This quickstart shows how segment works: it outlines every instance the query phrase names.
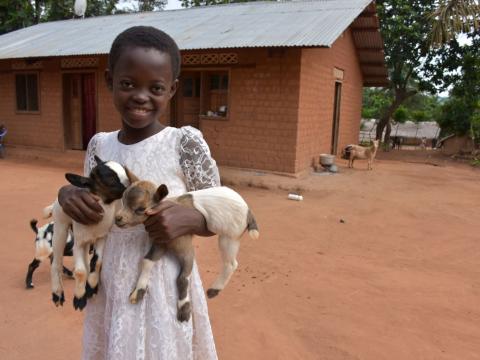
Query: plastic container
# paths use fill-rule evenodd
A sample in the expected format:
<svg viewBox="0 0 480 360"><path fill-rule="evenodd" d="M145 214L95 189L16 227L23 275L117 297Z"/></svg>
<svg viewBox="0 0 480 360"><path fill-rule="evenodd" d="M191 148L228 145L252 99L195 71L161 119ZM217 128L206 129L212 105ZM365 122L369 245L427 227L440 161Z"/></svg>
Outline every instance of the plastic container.
<svg viewBox="0 0 480 360"><path fill-rule="evenodd" d="M301 201L303 200L303 196L301 195L290 193L292 194L288 194L288 199L292 200Z"/></svg>

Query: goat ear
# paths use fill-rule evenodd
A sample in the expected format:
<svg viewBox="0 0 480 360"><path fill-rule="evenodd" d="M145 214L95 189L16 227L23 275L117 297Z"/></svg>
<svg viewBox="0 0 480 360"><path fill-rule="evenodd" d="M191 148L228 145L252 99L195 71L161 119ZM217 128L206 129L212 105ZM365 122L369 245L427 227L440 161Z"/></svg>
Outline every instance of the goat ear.
<svg viewBox="0 0 480 360"><path fill-rule="evenodd" d="M91 182L90 178L84 177L79 175L68 173L65 176L66 178L72 185L83 188L90 188L91 184Z"/></svg>
<svg viewBox="0 0 480 360"><path fill-rule="evenodd" d="M163 199L168 195L168 189L166 185L164 184L163 184L158 187L156 192L153 198L154 202L157 203L161 201Z"/></svg>
<svg viewBox="0 0 480 360"><path fill-rule="evenodd" d="M94 155L94 158L98 166L99 165L105 163L105 162L96 155Z"/></svg>
<svg viewBox="0 0 480 360"><path fill-rule="evenodd" d="M130 184L134 184L132 183L136 182L141 180L134 174L125 166L124 167L125 171L129 180Z"/></svg>

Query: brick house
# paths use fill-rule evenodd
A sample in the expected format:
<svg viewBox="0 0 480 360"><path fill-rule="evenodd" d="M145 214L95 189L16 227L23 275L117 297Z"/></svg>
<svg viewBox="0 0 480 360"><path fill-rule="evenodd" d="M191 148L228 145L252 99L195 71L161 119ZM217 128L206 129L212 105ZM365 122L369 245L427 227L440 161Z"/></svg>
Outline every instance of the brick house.
<svg viewBox="0 0 480 360"><path fill-rule="evenodd" d="M309 170L313 158L321 153L337 153L344 144L357 142L360 125L363 86L384 86L387 81L382 42L374 3L369 0L313 0L282 2L255 2L148 13L140 13L44 23L0 36L0 119L9 129L7 145L49 148L60 150L84 149L94 132L119 129L120 122L103 79L109 48L115 36L132 25L151 25L166 31L178 42L182 55L182 68L178 91L163 122L172 126L191 125L201 129L219 165L293 174L299 174Z"/></svg>

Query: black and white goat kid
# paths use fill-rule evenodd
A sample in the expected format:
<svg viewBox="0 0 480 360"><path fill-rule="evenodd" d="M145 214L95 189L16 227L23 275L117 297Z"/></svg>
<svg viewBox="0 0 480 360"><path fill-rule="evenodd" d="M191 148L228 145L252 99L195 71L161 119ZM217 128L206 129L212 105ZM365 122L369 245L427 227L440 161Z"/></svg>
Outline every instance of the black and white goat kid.
<svg viewBox="0 0 480 360"><path fill-rule="evenodd" d="M34 288L33 282L32 280L34 271L38 268L41 262L48 258L49 258L51 263L53 259L52 250L52 241L54 230L54 223L50 222L40 227L37 227L38 222L35 218L30 221L30 225L35 234L35 253L33 261L29 264L25 282L26 288L29 289ZM74 240L71 231L69 231L67 240L63 252L63 256L73 256L73 248ZM73 273L65 267L63 267L63 274L72 277Z"/></svg>
<svg viewBox="0 0 480 360"><path fill-rule="evenodd" d="M125 170L121 165L113 161L105 162L95 155L96 164L88 177L67 173L66 178L71 184L88 190L101 199L99 203L103 210L103 218L98 224L90 225L84 225L76 222L64 212L57 199L55 203L46 208L44 212L52 211L55 227L53 238L53 260L51 270L52 292L52 299L56 306L64 304L64 294L61 273L63 265L63 254L70 225L72 227L75 240L73 249L75 286L73 303L75 309L82 309L86 306L87 298L96 293L98 284L106 236L114 222L114 217L119 200L129 183ZM94 244L96 259L94 267L89 270L89 247Z"/></svg>

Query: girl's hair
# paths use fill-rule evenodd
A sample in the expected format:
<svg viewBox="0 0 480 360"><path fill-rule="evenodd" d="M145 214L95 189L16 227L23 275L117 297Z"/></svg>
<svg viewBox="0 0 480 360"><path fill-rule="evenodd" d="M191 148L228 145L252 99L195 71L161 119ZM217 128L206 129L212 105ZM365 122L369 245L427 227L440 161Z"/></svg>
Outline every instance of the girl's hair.
<svg viewBox="0 0 480 360"><path fill-rule="evenodd" d="M168 34L156 28L148 26L135 26L129 28L118 35L113 42L110 50L108 62L109 70L113 73L117 60L125 49L131 47L135 47L152 48L169 55L171 60L172 71L174 80L178 78L180 71L180 61L181 59L180 52L176 43Z"/></svg>

